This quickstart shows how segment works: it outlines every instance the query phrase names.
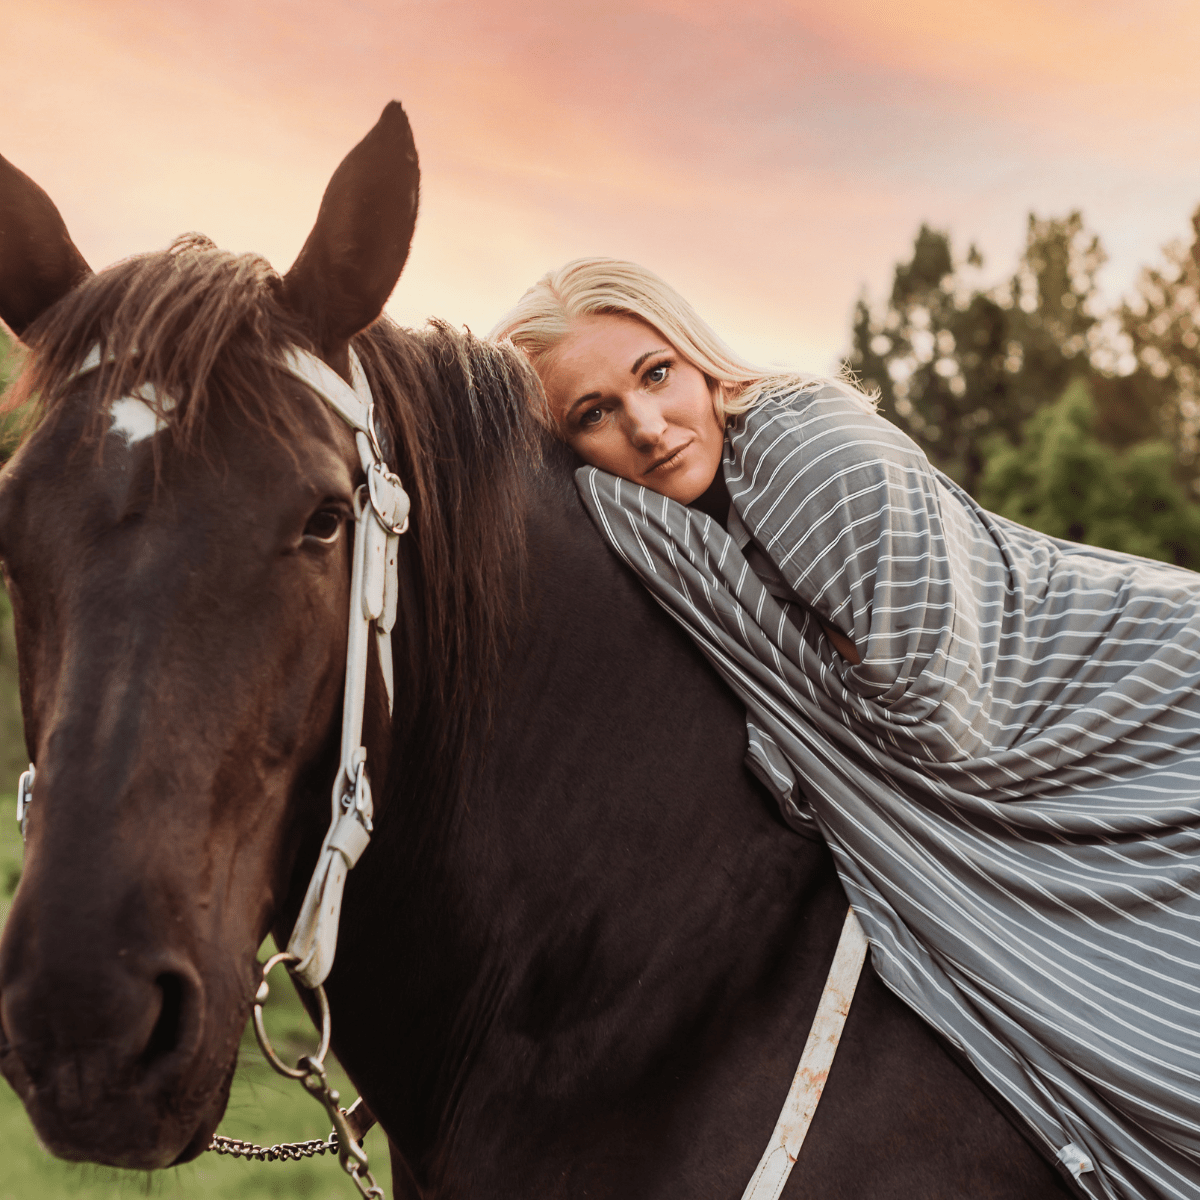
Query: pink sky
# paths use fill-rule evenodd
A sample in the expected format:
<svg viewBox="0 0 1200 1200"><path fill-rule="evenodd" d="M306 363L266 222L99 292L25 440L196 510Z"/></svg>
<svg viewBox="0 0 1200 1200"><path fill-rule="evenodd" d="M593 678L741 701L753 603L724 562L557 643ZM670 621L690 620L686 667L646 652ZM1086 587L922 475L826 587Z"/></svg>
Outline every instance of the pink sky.
<svg viewBox="0 0 1200 1200"><path fill-rule="evenodd" d="M595 4L542 0L320 0L6 0L0 97L0 151L50 191L85 255L96 268L198 228L230 248L259 250L285 270L308 232L327 176L392 97L402 100L412 119L423 164L423 207L410 264L388 310L408 324L434 314L484 332L539 274L573 256L598 253L634 258L659 271L691 298L733 345L757 360L827 370L847 348L850 307L864 285L878 300L922 220L951 231L961 252L974 239L987 257L986 280L1009 273L1031 208L1044 216L1081 208L1113 258L1103 277L1110 296L1122 295L1168 239L1183 236L1200 197L1200 5L1184 0L882 0L643 0Z"/></svg>

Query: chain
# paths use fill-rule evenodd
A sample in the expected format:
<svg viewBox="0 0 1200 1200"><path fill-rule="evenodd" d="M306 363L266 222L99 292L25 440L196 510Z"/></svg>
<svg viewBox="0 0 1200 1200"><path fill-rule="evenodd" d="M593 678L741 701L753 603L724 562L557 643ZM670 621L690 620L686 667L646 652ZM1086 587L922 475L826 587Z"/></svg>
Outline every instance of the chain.
<svg viewBox="0 0 1200 1200"><path fill-rule="evenodd" d="M262 1161L294 1161L328 1153L337 1153L341 1165L365 1200L385 1200L385 1193L376 1183L369 1168L367 1155L353 1126L354 1116L339 1106L339 1093L330 1086L323 1061L329 1047L331 1021L328 1000L320 984L314 989L321 1017L320 1044L316 1054L302 1056L295 1067L290 1067L280 1059L268 1037L263 1020L263 1007L269 995L267 975L278 963L292 964L298 961L295 955L284 952L275 954L263 965L262 980L255 997L253 1023L259 1044L270 1065L280 1074L299 1081L310 1094L322 1104L333 1124L329 1138L263 1147L237 1139L214 1135L207 1149L219 1154Z"/></svg>
<svg viewBox="0 0 1200 1200"><path fill-rule="evenodd" d="M384 1192L376 1183L368 1166L368 1157L362 1146L356 1141L345 1112L339 1105L339 1093L329 1085L323 1063L312 1056L304 1056L297 1065L306 1072L300 1082L324 1106L334 1125L330 1140L336 1138L340 1165L350 1177L365 1200L385 1200Z"/></svg>
<svg viewBox="0 0 1200 1200"><path fill-rule="evenodd" d="M281 1161L296 1161L338 1151L337 1135L332 1133L328 1140L317 1139L301 1142L276 1144L266 1147L242 1140L221 1135L214 1135L207 1149L217 1154L266 1162Z"/></svg>

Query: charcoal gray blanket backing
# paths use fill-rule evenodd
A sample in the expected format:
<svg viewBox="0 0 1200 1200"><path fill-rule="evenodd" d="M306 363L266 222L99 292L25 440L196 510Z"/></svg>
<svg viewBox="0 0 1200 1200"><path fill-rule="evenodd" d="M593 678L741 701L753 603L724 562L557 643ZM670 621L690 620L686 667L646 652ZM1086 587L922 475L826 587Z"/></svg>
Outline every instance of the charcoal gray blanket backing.
<svg viewBox="0 0 1200 1200"><path fill-rule="evenodd" d="M871 943L873 964L884 982L967 1056L1087 1196L1200 1198L1200 575L1154 562L1054 540L984 511L896 428L832 387L768 401L734 423L722 465L734 504L727 529L701 513L591 467L576 473L581 496L603 535L689 633L747 706L751 763L799 832L818 826ZM852 637L863 660L854 666L835 652L814 613Z"/></svg>

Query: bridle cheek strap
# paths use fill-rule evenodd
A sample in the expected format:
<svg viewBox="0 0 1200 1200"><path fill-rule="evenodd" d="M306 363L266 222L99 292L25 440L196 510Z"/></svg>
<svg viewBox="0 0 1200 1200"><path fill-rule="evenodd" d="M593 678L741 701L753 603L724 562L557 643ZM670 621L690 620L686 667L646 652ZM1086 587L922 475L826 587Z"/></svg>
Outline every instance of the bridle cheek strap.
<svg viewBox="0 0 1200 1200"><path fill-rule="evenodd" d="M373 629L391 713L394 693L391 635L397 612L399 535L407 530L410 500L397 476L386 467L376 431L373 395L354 350L350 351L352 386L310 352L293 347L284 358L285 368L322 398L355 432L356 443L367 482L354 494L355 530L348 627L347 658L339 768L331 796L331 822L286 950L299 960L290 970L310 989L324 982L334 962L345 877L368 845L373 827L373 803L362 736L370 636Z"/></svg>

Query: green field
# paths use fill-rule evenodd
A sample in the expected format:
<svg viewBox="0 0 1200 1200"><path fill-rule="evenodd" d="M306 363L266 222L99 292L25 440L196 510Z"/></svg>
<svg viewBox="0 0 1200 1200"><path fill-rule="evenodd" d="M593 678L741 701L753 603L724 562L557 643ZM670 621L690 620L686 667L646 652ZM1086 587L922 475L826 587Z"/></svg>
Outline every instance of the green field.
<svg viewBox="0 0 1200 1200"><path fill-rule="evenodd" d="M186 1166L149 1174L59 1162L41 1148L14 1092L0 1080L0 1200L57 1200L61 1197L94 1200L154 1196L214 1200L283 1200L351 1200L359 1194L331 1156L294 1163L254 1163L206 1154ZM221 1133L261 1144L327 1137L330 1127L321 1107L295 1083L281 1078L267 1066L249 1029L242 1042L238 1070ZM289 1062L314 1047L312 1026L281 969L273 974L267 1021L274 1043ZM0 928L6 919L20 871L21 845L13 817L15 802L11 796L0 797ZM367 1148L376 1180L391 1194L386 1137L376 1128L367 1136ZM330 1075L346 1103L356 1093L336 1065Z"/></svg>

